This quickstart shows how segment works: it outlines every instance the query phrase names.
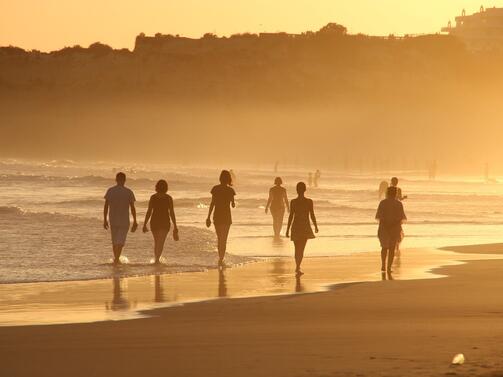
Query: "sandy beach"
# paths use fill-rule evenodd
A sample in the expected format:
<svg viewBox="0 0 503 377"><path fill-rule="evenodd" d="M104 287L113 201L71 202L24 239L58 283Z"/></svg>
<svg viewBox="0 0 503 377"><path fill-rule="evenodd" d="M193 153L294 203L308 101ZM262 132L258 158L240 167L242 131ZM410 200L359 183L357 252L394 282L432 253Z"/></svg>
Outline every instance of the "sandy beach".
<svg viewBox="0 0 503 377"><path fill-rule="evenodd" d="M3 376L132 376L136 375L165 376L384 376L496 375L503 369L503 358L500 351L500 340L503 335L503 322L500 293L503 283L499 277L503 261L496 251L503 250L503 245L456 248L457 255L447 251L426 252L418 250L402 255L403 262L394 280L371 281L372 272L366 282L339 284L323 292L307 294L288 294L280 291L271 296L255 297L235 280L229 270L229 295L242 298L210 300L148 311L148 317L122 321L106 321L78 324L1 327L1 370ZM422 255L433 264L439 263L445 266L413 277L411 273L420 271L413 261ZM315 275L316 268L335 266L334 261L315 258L306 261L305 269ZM352 267L360 268L358 258L351 262L339 260L339 273L343 275ZM465 354L466 364L455 367L449 364L456 353ZM66 286L69 302L78 302L72 283L60 283ZM317 290L315 281L305 277L307 292ZM234 270L251 282L253 278L244 268ZM266 263L250 264L251 271L270 267ZM52 293L64 301L63 290L55 289ZM90 284L111 284L108 280ZM218 272L209 270L206 278Z"/></svg>

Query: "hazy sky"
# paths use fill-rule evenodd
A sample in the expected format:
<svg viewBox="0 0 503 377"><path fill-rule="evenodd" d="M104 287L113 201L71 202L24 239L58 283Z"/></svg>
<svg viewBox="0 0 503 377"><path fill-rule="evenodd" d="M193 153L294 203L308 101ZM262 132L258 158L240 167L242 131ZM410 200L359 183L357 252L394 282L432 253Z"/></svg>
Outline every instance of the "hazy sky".
<svg viewBox="0 0 503 377"><path fill-rule="evenodd" d="M345 25L351 33L362 33L379 35L396 34L432 33L438 31L465 8L469 12L478 11L483 0L178 0L0 0L0 45L14 45L29 49L51 50L78 44L86 46L98 40L117 48L122 47L132 48L137 34L144 31L147 35L159 32L166 34L178 34L197 38L206 32L213 32L219 35L226 35L243 32L277 31L298 32L318 29L329 22L335 22ZM503 0L494 0L484 6L503 6Z"/></svg>

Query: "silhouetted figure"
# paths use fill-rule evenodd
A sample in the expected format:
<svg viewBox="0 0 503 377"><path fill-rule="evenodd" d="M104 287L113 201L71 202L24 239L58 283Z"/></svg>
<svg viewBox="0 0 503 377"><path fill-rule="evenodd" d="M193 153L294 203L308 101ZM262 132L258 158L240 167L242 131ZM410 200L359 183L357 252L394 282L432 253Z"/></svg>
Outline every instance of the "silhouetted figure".
<svg viewBox="0 0 503 377"><path fill-rule="evenodd" d="M321 177L321 171L318 169L317 169L314 175L314 187L316 187L316 189L319 185L319 181Z"/></svg>
<svg viewBox="0 0 503 377"><path fill-rule="evenodd" d="M170 229L172 220L174 226L173 233L173 238L178 241L178 231L174 209L173 200L171 196L167 194L168 188L168 183L164 180L159 180L156 185L155 188L156 193L151 196L145 218L143 229L144 233L148 232L148 223L150 219L150 226L154 240L154 248L155 264L159 264L161 255L162 255L165 241Z"/></svg>
<svg viewBox="0 0 503 377"><path fill-rule="evenodd" d="M398 187L398 182L399 182L397 177L392 177L391 180L391 186L396 188L396 198L400 201L407 199L407 196L404 196L400 187Z"/></svg>
<svg viewBox="0 0 503 377"><path fill-rule="evenodd" d="M291 239L294 243L295 247L296 273L297 275L301 275L304 273L300 269L304 254L305 247L308 239L315 239L309 218L310 217L315 228L315 232L318 233L318 229L312 200L305 197L306 186L304 182L298 182L296 189L298 194L297 198L292 200L290 204L290 214L286 234L288 238L291 228Z"/></svg>
<svg viewBox="0 0 503 377"><path fill-rule="evenodd" d="M379 186L379 191L378 196L379 200L381 200L386 197L386 190L387 192L388 185L387 181L381 181L380 185Z"/></svg>
<svg viewBox="0 0 503 377"><path fill-rule="evenodd" d="M237 179L236 175L232 169L229 170L229 171L233 185L237 185Z"/></svg>
<svg viewBox="0 0 503 377"><path fill-rule="evenodd" d="M220 269L225 267L224 259L226 250L228 234L232 223L231 211L230 206L235 207L235 203L234 199L236 194L233 188L231 187L233 182L229 171L223 170L220 175L220 184L213 187L211 191L212 198L206 222L207 227L211 227L211 215L214 209L213 220L218 240L218 248L219 258L218 265Z"/></svg>
<svg viewBox="0 0 503 377"><path fill-rule="evenodd" d="M398 178L396 177L392 177L391 182L391 186L396 188L396 196L397 200L402 201L408 198L402 194L402 191L400 187L398 187ZM403 231L401 231L399 240L398 241L396 245L396 252L400 254L400 245L403 240L404 236L404 235Z"/></svg>
<svg viewBox="0 0 503 377"><path fill-rule="evenodd" d="M433 180L432 181L436 180L437 170L437 162L438 161L434 160L430 163L429 168L429 180Z"/></svg>
<svg viewBox="0 0 503 377"><path fill-rule="evenodd" d="M105 201L104 208L104 221L103 225L106 231L109 227L108 217L109 218L111 231L114 260L114 264L119 264L122 251L125 244L130 224L130 218L129 213L130 209L133 217L133 225L130 232L135 232L138 226L136 216L136 211L134 203L136 199L132 190L125 187L126 177L125 173L119 172L116 176L116 181L117 185L108 189L104 197Z"/></svg>
<svg viewBox="0 0 503 377"><path fill-rule="evenodd" d="M281 177L276 177L274 182L274 186L270 188L269 193L269 198L265 210L266 215L270 207L271 214L273 218L273 228L275 237L279 237L281 232L282 227L284 218L285 208L289 211L289 206L286 189L280 185L283 183Z"/></svg>
<svg viewBox="0 0 503 377"><path fill-rule="evenodd" d="M392 186L388 188L386 199L382 200L377 208L376 219L379 220L378 236L381 246L381 259L382 263L381 267L381 271L386 271L391 272L396 246L401 236L402 230L402 222L406 220L406 217L402 203L397 198L397 188Z"/></svg>
<svg viewBox="0 0 503 377"><path fill-rule="evenodd" d="M309 171L308 178L308 187L312 187L313 185L313 174L310 172Z"/></svg>
<svg viewBox="0 0 503 377"><path fill-rule="evenodd" d="M277 161L276 160L274 167L274 173L277 173L278 171L279 162Z"/></svg>

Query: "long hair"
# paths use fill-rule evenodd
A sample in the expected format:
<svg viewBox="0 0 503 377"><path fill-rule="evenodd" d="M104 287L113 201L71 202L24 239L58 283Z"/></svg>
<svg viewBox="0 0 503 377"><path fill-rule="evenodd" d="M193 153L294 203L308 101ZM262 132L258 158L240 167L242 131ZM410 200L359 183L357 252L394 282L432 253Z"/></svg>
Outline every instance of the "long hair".
<svg viewBox="0 0 503 377"><path fill-rule="evenodd" d="M226 185L232 186L232 177L229 171L227 170L222 170L220 175L219 180L221 184Z"/></svg>

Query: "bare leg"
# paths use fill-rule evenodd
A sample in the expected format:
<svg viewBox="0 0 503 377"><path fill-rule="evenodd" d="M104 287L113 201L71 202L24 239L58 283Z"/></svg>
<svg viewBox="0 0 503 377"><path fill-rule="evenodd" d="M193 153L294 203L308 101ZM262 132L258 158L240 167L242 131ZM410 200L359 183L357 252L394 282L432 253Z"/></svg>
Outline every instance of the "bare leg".
<svg viewBox="0 0 503 377"><path fill-rule="evenodd" d="M303 260L305 247L307 242L307 239L300 239L302 240L298 240L294 241L295 251L296 270L297 274L302 274L300 267Z"/></svg>
<svg viewBox="0 0 503 377"><path fill-rule="evenodd" d="M120 258L122 251L124 245L113 245L114 262L112 263L116 264L120 264Z"/></svg>
<svg viewBox="0 0 503 377"><path fill-rule="evenodd" d="M284 211L274 211L272 215L273 217L273 226L275 238L280 236L284 218Z"/></svg>
<svg viewBox="0 0 503 377"><path fill-rule="evenodd" d="M163 229L160 230L152 231L153 236L154 240L154 250L155 262L156 264L160 263L160 258L162 254L165 242L168 232L167 230Z"/></svg>
<svg viewBox="0 0 503 377"><path fill-rule="evenodd" d="M386 260L388 252L388 249L386 248L382 248L381 253L381 260L382 262L381 271L385 271L386 269Z"/></svg>
<svg viewBox="0 0 503 377"><path fill-rule="evenodd" d="M390 245L388 257L387 266L387 271L390 272L392 271L392 266L394 259L396 244L392 243Z"/></svg>
<svg viewBox="0 0 503 377"><path fill-rule="evenodd" d="M230 228L230 224L219 224L214 226L217 234L218 242L219 264L219 265L223 265L223 261L225 257L227 240L228 239L228 235Z"/></svg>

